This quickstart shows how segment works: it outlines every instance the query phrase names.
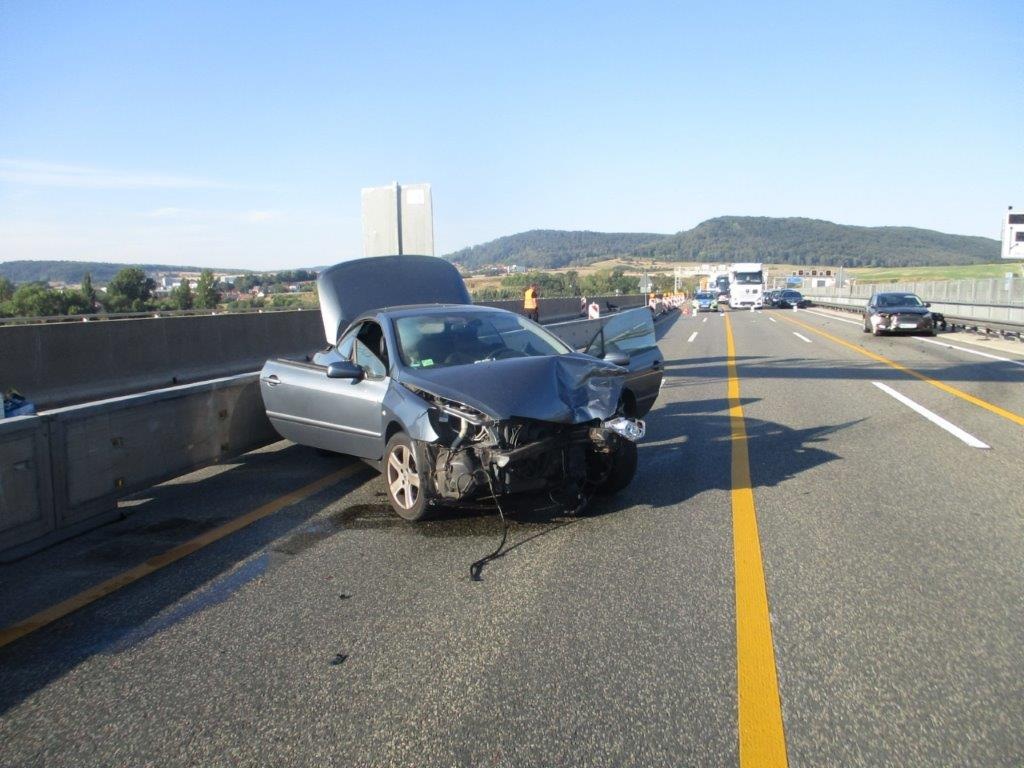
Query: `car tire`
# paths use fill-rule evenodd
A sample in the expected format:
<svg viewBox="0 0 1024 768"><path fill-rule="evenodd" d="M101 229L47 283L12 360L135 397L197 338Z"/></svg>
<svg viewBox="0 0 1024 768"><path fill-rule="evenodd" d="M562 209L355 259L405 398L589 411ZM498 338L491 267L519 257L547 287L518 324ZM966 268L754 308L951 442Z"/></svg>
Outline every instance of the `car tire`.
<svg viewBox="0 0 1024 768"><path fill-rule="evenodd" d="M868 320L865 320L864 327L863 325L862 331L865 333L871 333L871 328Z"/></svg>
<svg viewBox="0 0 1024 768"><path fill-rule="evenodd" d="M383 470L388 499L396 514L408 521L413 522L422 520L428 515L428 481L425 469L426 459L424 452L404 433L398 432L388 441L383 458Z"/></svg>
<svg viewBox="0 0 1024 768"><path fill-rule="evenodd" d="M625 439L620 439L618 446L611 456L611 466L606 477L597 489L600 494L614 494L626 488L631 482L636 472L638 464L638 452L636 443Z"/></svg>

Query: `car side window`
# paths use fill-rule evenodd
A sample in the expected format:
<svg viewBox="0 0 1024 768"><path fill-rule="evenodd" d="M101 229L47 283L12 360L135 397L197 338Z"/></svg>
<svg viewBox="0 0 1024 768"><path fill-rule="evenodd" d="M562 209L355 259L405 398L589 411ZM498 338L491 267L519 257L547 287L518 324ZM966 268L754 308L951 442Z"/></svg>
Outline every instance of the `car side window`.
<svg viewBox="0 0 1024 768"><path fill-rule="evenodd" d="M352 359L355 364L363 369L369 377L381 378L387 375L389 358L386 341L380 327L376 322L368 321L362 323L354 337L353 354Z"/></svg>
<svg viewBox="0 0 1024 768"><path fill-rule="evenodd" d="M337 344L337 351L341 358L345 360L352 360L353 345L358 333L362 326L361 324L348 330Z"/></svg>
<svg viewBox="0 0 1024 768"><path fill-rule="evenodd" d="M615 352L634 353L654 348L656 344L655 331L652 317L649 312L632 310L612 317L603 327L603 335L602 356Z"/></svg>

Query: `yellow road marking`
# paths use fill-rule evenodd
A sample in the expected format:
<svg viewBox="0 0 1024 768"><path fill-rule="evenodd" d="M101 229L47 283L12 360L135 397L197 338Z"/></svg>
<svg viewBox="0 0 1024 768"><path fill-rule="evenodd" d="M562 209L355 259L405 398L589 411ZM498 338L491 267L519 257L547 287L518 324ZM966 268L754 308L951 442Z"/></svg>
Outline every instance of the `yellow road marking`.
<svg viewBox="0 0 1024 768"><path fill-rule="evenodd" d="M789 318L783 317L786 321L796 325L836 343L934 386L939 389L1024 427L1024 416L1015 413L976 397L948 384L931 378L926 375L880 355L807 324Z"/></svg>
<svg viewBox="0 0 1024 768"><path fill-rule="evenodd" d="M245 514L151 558L136 566L8 627L0 629L0 648L5 646L89 604L145 577L217 541L316 493L352 475L367 466L361 462L356 462L265 504Z"/></svg>
<svg viewBox="0 0 1024 768"><path fill-rule="evenodd" d="M734 548L739 746L739 768L784 768L788 764L765 578L750 474L748 446L735 359L735 347L730 319L725 315L727 353L729 410L732 442L732 501Z"/></svg>

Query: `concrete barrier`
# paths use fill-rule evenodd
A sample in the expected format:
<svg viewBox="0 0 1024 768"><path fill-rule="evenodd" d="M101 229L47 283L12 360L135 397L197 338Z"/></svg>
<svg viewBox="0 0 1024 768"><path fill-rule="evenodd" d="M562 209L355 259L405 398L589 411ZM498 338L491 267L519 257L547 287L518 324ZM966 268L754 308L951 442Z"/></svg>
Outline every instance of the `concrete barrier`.
<svg viewBox="0 0 1024 768"><path fill-rule="evenodd" d="M13 559L118 517L117 499L189 471L221 461L278 439L265 415L256 372L51 410L41 415L0 421L0 562Z"/></svg>
<svg viewBox="0 0 1024 768"><path fill-rule="evenodd" d="M580 297L556 297L554 298L540 298L538 306L540 322L547 324L575 319L583 316L580 304ZM641 294L634 295L588 297L588 303L597 302L604 312L609 303L621 309L633 308L645 305L645 296ZM500 308L522 314L522 299L511 300L481 301L476 303L485 306Z"/></svg>
<svg viewBox="0 0 1024 768"><path fill-rule="evenodd" d="M14 387L41 409L257 370L269 356L306 354L323 346L323 332L319 310L299 310L257 314L231 314L0 327L0 390Z"/></svg>
<svg viewBox="0 0 1024 768"><path fill-rule="evenodd" d="M123 497L192 470L215 463L279 439L266 418L256 371L48 410L39 415L0 420L0 562L12 560L121 516L116 502ZM576 349L588 343L611 315L594 320L575 320L551 325L551 330ZM306 351L320 346L322 327L316 313L318 340L305 347ZM241 342L238 348L251 357L252 348ZM251 367L258 368L263 362L262 351Z"/></svg>
<svg viewBox="0 0 1024 768"><path fill-rule="evenodd" d="M269 357L309 355L325 345L319 309L254 313L148 318L40 325L13 325L0 327L0 391L14 387L41 409L45 409L258 370ZM540 299L541 321L547 323L579 317L579 297ZM623 308L643 305L643 296L597 297L603 308L608 301ZM521 312L521 300L483 303Z"/></svg>
<svg viewBox="0 0 1024 768"><path fill-rule="evenodd" d="M39 539L52 532L56 526L52 493L52 478L49 451L49 430L46 420L38 416L24 416L0 420L0 549Z"/></svg>

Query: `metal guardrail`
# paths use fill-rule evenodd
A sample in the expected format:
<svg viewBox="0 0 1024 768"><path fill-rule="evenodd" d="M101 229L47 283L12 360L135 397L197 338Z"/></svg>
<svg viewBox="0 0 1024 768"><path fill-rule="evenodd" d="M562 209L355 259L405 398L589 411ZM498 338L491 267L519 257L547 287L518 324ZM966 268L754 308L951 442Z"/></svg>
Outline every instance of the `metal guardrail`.
<svg viewBox="0 0 1024 768"><path fill-rule="evenodd" d="M124 320L170 318L179 317L253 314L262 314L291 311L300 311L319 312L319 307L264 307L262 308L242 308L218 311L213 309L173 310L150 310L141 312L103 313L68 315L16 317L0 317L0 326L9 325L41 325L86 322L104 322Z"/></svg>
<svg viewBox="0 0 1024 768"><path fill-rule="evenodd" d="M948 329L954 330L958 328L988 335L995 335L1020 341L1024 341L1024 323L1019 323L1003 321L991 321L942 313ZM813 306L856 313L861 314L866 304L850 304L833 302L811 298ZM971 304L960 304L964 306L980 306ZM955 302L944 302L942 304L954 304Z"/></svg>
<svg viewBox="0 0 1024 768"><path fill-rule="evenodd" d="M265 415L256 372L44 411L38 415L0 419L0 562L8 561L120 517L117 500L170 478L215 463L278 439Z"/></svg>
<svg viewBox="0 0 1024 768"><path fill-rule="evenodd" d="M319 312L319 307L293 307L267 307L224 309L161 310L157 309L138 312L109 313L105 312L89 314L17 317L0 317L0 325L43 325L86 322L104 322L122 320L171 318L179 317L258 314L292 311ZM540 299L542 314L545 320L554 321L573 318L576 314L575 307L580 297L548 297ZM603 306L607 302L622 302L630 307L644 305L644 296L639 293L619 296L601 296L592 298ZM509 300L487 300L474 303L514 310L521 308L522 299ZM545 317L544 306L565 303L572 311L559 306L550 317Z"/></svg>

